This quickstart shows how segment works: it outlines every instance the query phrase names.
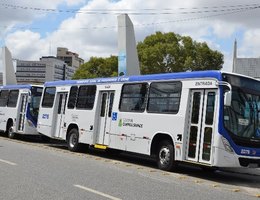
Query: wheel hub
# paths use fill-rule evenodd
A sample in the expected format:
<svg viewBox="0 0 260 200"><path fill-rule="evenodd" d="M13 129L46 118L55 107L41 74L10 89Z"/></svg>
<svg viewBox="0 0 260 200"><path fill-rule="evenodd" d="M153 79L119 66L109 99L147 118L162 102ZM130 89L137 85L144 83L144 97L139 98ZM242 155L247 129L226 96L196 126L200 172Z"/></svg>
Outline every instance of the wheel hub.
<svg viewBox="0 0 260 200"><path fill-rule="evenodd" d="M69 144L72 148L76 145L77 141L77 135L75 134L71 134L69 142Z"/></svg>
<svg viewBox="0 0 260 200"><path fill-rule="evenodd" d="M161 164L163 165L167 165L169 163L170 159L170 152L169 148L165 147L164 147L160 150L159 155L159 159Z"/></svg>

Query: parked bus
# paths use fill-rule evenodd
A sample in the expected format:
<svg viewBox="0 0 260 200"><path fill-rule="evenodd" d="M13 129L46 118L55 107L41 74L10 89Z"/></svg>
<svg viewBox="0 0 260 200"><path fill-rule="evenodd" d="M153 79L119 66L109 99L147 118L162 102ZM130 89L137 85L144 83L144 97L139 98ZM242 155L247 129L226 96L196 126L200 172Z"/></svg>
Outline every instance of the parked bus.
<svg viewBox="0 0 260 200"><path fill-rule="evenodd" d="M14 138L16 133L18 134L39 135L36 127L38 118L39 106L40 101L43 89L43 86L23 85L10 85L6 86L0 86L0 130L5 131L9 138Z"/></svg>
<svg viewBox="0 0 260 200"><path fill-rule="evenodd" d="M52 138L67 140L69 150L76 151L81 143L90 145L96 148L107 149L114 149L148 155L156 156L158 168L165 170L172 170L181 162L186 162L196 164L202 167L241 167L260 167L260 81L245 76L217 71L201 71L197 72L189 72L109 78L100 78L85 80L73 80L50 82L45 83L43 97L41 102L37 128L40 133Z"/></svg>

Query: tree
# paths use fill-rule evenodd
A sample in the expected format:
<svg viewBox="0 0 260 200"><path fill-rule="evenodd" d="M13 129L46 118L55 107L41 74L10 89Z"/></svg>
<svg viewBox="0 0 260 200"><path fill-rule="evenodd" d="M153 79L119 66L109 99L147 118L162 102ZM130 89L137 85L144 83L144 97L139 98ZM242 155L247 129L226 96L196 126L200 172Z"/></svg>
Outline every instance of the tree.
<svg viewBox="0 0 260 200"><path fill-rule="evenodd" d="M156 33L146 37L143 42L139 42L137 46L139 59L141 67L142 74L164 73L167 72L193 71L198 70L217 70L222 68L223 60L223 56L220 52L211 50L206 43L200 43L192 40L192 38L187 36L181 36L172 32L166 33L156 32Z"/></svg>
<svg viewBox="0 0 260 200"><path fill-rule="evenodd" d="M73 79L95 78L98 77L106 77L117 76L118 66L118 60L117 56L112 56L111 54L111 56L107 58L97 57L91 57L89 61L80 66L78 70L76 70L75 75L74 73Z"/></svg>
<svg viewBox="0 0 260 200"><path fill-rule="evenodd" d="M172 32L166 33L156 32L156 33L146 37L143 42L139 42L137 46L138 53L141 69L141 73L144 74L165 73L170 72L193 71L198 70L217 70L222 68L223 60L223 55L217 51L211 50L205 42L201 43L192 40L192 38L187 36L181 36ZM109 58L91 57L90 60L78 68L72 79L77 79L101 77L106 77L117 76L118 70L118 60L117 56L110 56Z"/></svg>

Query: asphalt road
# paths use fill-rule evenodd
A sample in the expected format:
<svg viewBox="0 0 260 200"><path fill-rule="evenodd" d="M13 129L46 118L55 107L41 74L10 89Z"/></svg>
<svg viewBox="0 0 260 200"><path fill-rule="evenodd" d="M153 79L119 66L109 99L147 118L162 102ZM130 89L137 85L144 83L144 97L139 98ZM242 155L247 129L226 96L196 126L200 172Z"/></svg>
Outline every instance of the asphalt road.
<svg viewBox="0 0 260 200"><path fill-rule="evenodd" d="M40 199L71 199L75 200L80 199L110 199L114 200L121 199L145 199L149 200L158 199L166 200L167 199L182 200L189 199L210 200L218 199L225 200L236 199L234 200L257 199L260 195L260 170L256 169L242 170L236 172L218 171L214 173L206 173L197 168L184 167L179 171L174 173L170 173L158 170L153 162L149 160L130 155L123 155L111 156L103 152L88 152L74 153L67 151L63 143L57 144L49 144L41 143L37 140L25 139L13 140L0 136L0 199L9 200L17 199L21 200Z"/></svg>

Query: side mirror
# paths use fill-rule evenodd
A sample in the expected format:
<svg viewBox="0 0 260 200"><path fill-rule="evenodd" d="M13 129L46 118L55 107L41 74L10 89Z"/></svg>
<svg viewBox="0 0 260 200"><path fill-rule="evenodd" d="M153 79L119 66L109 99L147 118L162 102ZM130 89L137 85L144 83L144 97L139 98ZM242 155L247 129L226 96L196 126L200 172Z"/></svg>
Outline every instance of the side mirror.
<svg viewBox="0 0 260 200"><path fill-rule="evenodd" d="M224 95L224 106L231 106L232 95L231 91L227 91Z"/></svg>
<svg viewBox="0 0 260 200"><path fill-rule="evenodd" d="M232 87L228 82L222 81L220 81L216 83L216 85L221 86L223 86L224 92L224 106L231 106L232 94Z"/></svg>

